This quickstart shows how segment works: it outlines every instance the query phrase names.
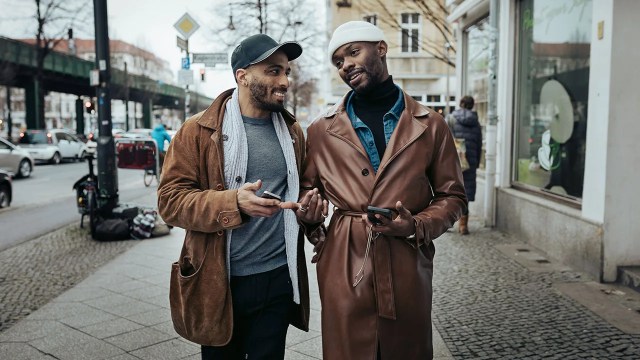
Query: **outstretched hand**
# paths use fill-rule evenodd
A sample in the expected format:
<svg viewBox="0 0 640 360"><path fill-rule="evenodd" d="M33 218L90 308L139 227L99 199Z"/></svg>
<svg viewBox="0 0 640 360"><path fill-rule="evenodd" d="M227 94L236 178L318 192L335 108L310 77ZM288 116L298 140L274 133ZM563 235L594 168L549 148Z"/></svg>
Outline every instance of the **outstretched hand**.
<svg viewBox="0 0 640 360"><path fill-rule="evenodd" d="M246 183L240 187L237 193L237 198L238 206L241 212L252 217L270 217L282 209L280 207L281 201L274 199L269 199L258 197L256 193L262 186L262 180L258 180L253 183Z"/></svg>
<svg viewBox="0 0 640 360"><path fill-rule="evenodd" d="M294 202L282 202L280 205L281 208L295 210L295 213L299 220L308 224L316 224L324 221L324 220L328 215L328 201L323 199L316 187L313 190L306 193L304 197L300 199L298 203Z"/></svg>
<svg viewBox="0 0 640 360"><path fill-rule="evenodd" d="M363 220L375 231L383 234L389 236L406 237L415 234L415 222L410 211L406 209L400 201L397 201L396 208L398 215L393 219L389 219L384 216L378 214L374 214L381 224L372 224L367 215L362 215Z"/></svg>

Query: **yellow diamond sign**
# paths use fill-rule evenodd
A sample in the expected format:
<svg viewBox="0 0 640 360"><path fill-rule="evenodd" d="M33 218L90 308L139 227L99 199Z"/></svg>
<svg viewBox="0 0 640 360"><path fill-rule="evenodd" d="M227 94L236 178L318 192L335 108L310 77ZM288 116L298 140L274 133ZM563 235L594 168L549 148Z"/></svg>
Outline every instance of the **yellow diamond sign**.
<svg viewBox="0 0 640 360"><path fill-rule="evenodd" d="M199 27L199 25L187 12L174 24L174 28L181 34L184 39L188 39Z"/></svg>

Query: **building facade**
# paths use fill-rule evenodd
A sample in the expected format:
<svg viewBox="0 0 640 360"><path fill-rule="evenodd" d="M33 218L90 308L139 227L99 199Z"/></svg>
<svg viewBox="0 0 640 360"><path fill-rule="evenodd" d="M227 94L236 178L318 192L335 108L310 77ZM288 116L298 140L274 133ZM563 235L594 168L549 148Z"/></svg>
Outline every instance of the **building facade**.
<svg viewBox="0 0 640 360"><path fill-rule="evenodd" d="M490 0L447 0L451 12L448 20L454 24L459 50L456 60L458 95L471 93L484 100L488 93L490 46L492 40L497 48L497 149L495 190L494 207L495 223L499 229L516 234L557 260L588 273L605 282L615 281L622 266L640 266L640 223L636 220L640 211L640 196L637 191L640 157L633 148L640 136L640 125L632 116L640 112L640 91L636 85L640 80L640 73L634 69L640 58L636 35L639 29L640 2L629 0L498 0L498 10L490 14ZM490 15L497 15L499 27L492 29L488 20Z"/></svg>
<svg viewBox="0 0 640 360"><path fill-rule="evenodd" d="M454 64L455 54L455 40L448 28L443 0L432 0L423 2L431 5L422 8L413 1L403 0L384 1L372 0L327 0L327 35L331 36L335 28L350 20L364 20L372 23L383 29L389 48L387 58L388 69L396 84L418 101L442 113L446 112L445 108L447 104L451 110L456 106L455 95L455 69L447 63ZM339 101L350 89L339 77L336 70L329 63L328 56L325 52L326 66L325 71L329 74L324 85L325 102L330 105Z"/></svg>

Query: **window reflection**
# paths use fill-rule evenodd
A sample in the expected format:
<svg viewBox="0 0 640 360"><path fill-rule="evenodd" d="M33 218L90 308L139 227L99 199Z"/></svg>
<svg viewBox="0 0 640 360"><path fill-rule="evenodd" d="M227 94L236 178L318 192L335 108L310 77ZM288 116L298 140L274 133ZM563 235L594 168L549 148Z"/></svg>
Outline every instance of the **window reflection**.
<svg viewBox="0 0 640 360"><path fill-rule="evenodd" d="M520 3L518 74L518 88L515 178L516 182L572 198L578 199L582 197L585 153L590 57L591 21L592 4L590 0L525 0Z"/></svg>

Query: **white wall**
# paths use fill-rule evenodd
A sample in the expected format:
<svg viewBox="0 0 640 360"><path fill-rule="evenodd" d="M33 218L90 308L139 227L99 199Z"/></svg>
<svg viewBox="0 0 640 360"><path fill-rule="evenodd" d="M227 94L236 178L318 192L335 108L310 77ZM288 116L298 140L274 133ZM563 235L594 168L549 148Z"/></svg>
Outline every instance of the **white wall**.
<svg viewBox="0 0 640 360"><path fill-rule="evenodd" d="M610 20L604 20L610 24L605 27L605 36L611 38L611 64L609 94L608 123L605 116L599 120L608 124L608 132L599 135L607 140L606 167L600 166L605 175L604 254L604 281L612 281L616 279L617 266L640 264L640 223L639 219L640 205L639 177L640 173L640 152L637 147L640 140L640 72L637 67L640 62L640 49L638 45L640 1L632 0L596 1L598 9L594 8L594 19L603 15L600 11L611 14ZM605 6L610 4L610 10ZM612 29L607 35L608 28Z"/></svg>
<svg viewBox="0 0 640 360"><path fill-rule="evenodd" d="M612 49L612 27L613 21L612 16L613 0L593 1L592 32L590 59L589 99L587 121L587 131L584 180L582 211L582 216L586 218L600 223L604 223L605 191L606 182L605 177L607 145L608 120L611 105L610 92ZM598 39L597 24L603 20L604 30L603 39Z"/></svg>

